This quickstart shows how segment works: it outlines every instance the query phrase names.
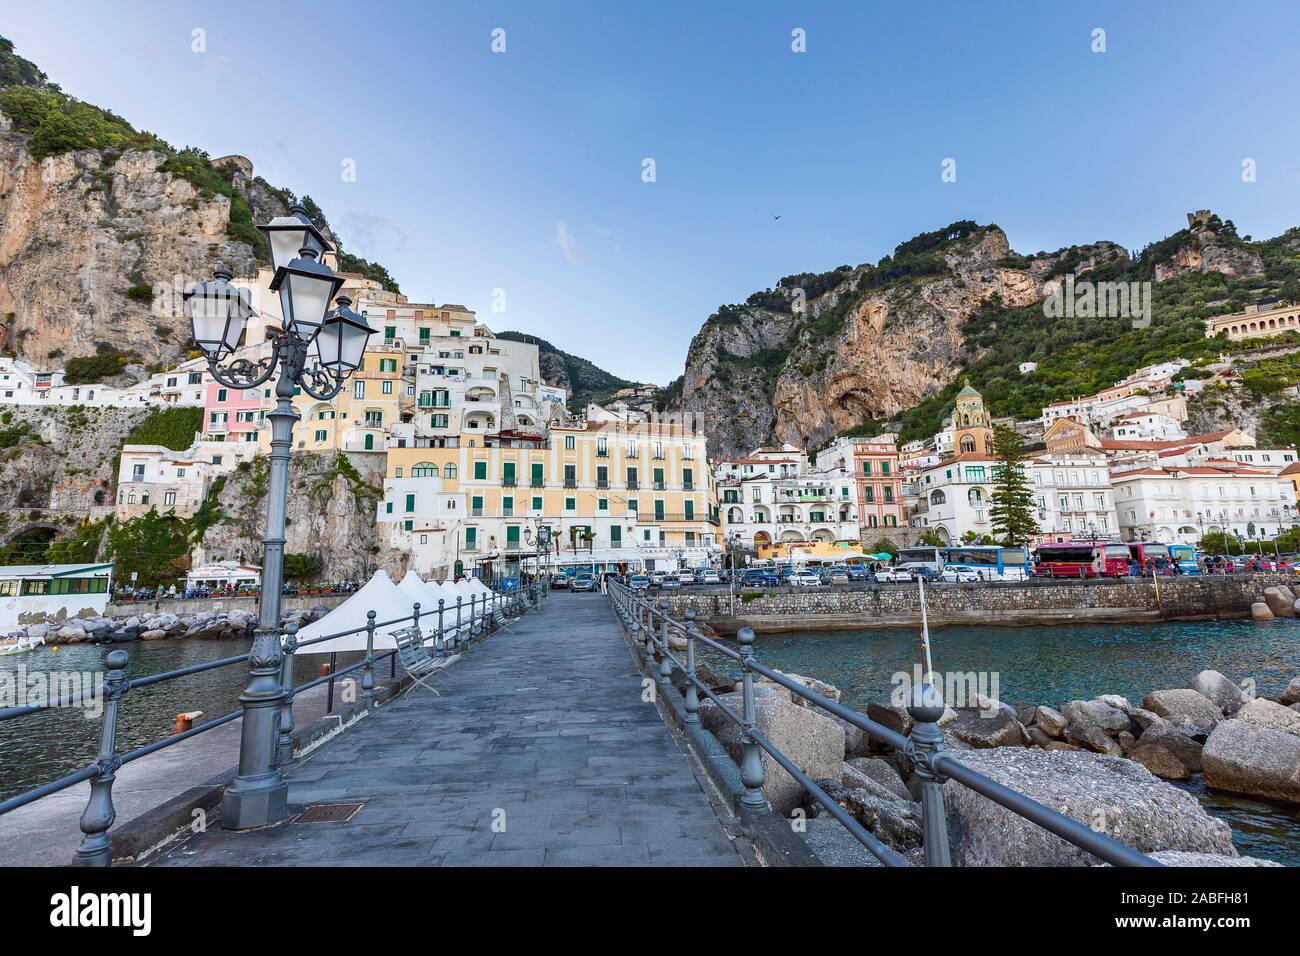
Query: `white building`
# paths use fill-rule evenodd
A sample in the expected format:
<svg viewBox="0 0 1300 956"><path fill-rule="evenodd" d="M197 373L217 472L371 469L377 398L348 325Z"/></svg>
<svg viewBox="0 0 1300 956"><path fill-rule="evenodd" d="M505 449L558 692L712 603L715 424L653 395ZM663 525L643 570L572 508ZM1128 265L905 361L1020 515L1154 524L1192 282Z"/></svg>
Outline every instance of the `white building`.
<svg viewBox="0 0 1300 956"><path fill-rule="evenodd" d="M101 383L65 384L63 370L40 371L18 359L0 357L0 404L44 406L80 406L131 408L154 406L181 406L200 407L204 405L206 384L210 379L204 358L189 360L170 370L154 374L134 385L119 388Z"/></svg>
<svg viewBox="0 0 1300 956"><path fill-rule="evenodd" d="M1170 440L1186 438L1187 434L1179 421L1168 415L1148 412L1136 412L1113 421L1109 430L1109 437L1116 440Z"/></svg>
<svg viewBox="0 0 1300 956"><path fill-rule="evenodd" d="M1231 457L1236 461L1244 465L1271 473L1277 474L1297 461L1297 452L1295 448L1279 448L1267 449L1252 448L1248 449L1231 449Z"/></svg>
<svg viewBox="0 0 1300 956"><path fill-rule="evenodd" d="M113 564L26 565L0 567L0 632L36 624L58 624L71 618L103 615L110 597Z"/></svg>
<svg viewBox="0 0 1300 956"><path fill-rule="evenodd" d="M833 445L820 458L828 467L813 469L806 466L807 456L802 450L788 444L778 447L758 448L745 458L720 462L715 468L720 510L727 536L751 551L774 544L807 541L829 543L837 541L859 541L861 534L858 519L856 477L852 470L852 451L846 461Z"/></svg>
<svg viewBox="0 0 1300 956"><path fill-rule="evenodd" d="M138 517L152 510L163 512L174 510L178 517L192 516L201 505L214 479L235 469L242 462L251 461L257 449L255 444L244 442L218 442L200 441L197 436L188 450L177 451L158 445L127 444L123 446L119 461L118 494L115 504L115 515L122 520Z"/></svg>
<svg viewBox="0 0 1300 956"><path fill-rule="evenodd" d="M1297 514L1295 488L1291 481L1261 469L1249 468L1228 459L1210 459L1192 466L1144 467L1112 475L1118 519L1126 539L1136 539L1144 533L1151 539L1163 542L1194 543L1207 533L1226 530L1245 539L1269 539L1292 524Z"/></svg>
<svg viewBox="0 0 1300 956"><path fill-rule="evenodd" d="M1029 374L1037 370L1038 366L1038 362L1029 361L1018 364L1019 374L1024 375Z"/></svg>
<svg viewBox="0 0 1300 956"><path fill-rule="evenodd" d="M1033 489L1040 532L1039 541L1061 543L1094 536L1100 539L1113 539L1120 534L1120 525L1115 507L1108 460L1101 454L1059 455L1040 456L1031 460L1028 467Z"/></svg>
<svg viewBox="0 0 1300 956"><path fill-rule="evenodd" d="M980 453L967 452L920 470L911 489L905 489L905 499L916 502L909 521L914 529L933 532L945 543L961 541L968 532L991 541L994 533L989 511L993 489L994 469L999 466L997 461Z"/></svg>
<svg viewBox="0 0 1300 956"><path fill-rule="evenodd" d="M243 565L233 561L222 561L202 565L189 571L186 576L186 589L202 587L224 590L246 586L255 587L261 584L261 568L257 566Z"/></svg>

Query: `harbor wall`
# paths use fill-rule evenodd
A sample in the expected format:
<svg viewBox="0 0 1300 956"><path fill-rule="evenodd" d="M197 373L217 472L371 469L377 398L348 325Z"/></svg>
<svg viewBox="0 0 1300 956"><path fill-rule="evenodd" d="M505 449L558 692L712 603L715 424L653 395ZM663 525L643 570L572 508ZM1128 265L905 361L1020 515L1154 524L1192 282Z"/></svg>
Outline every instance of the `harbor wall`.
<svg viewBox="0 0 1300 956"><path fill-rule="evenodd" d="M1300 586L1300 575L1258 574L1226 577L1171 577L1154 584L1149 580L1038 581L970 584L938 583L925 585L927 617L931 626L985 624L1024 625L1248 618L1252 602L1260 600L1264 588L1279 584ZM690 609L719 633L729 634L746 625L758 632L849 629L884 626L917 626L920 622L919 588L916 584L861 586L779 587L735 590L713 587L650 593L676 617Z"/></svg>

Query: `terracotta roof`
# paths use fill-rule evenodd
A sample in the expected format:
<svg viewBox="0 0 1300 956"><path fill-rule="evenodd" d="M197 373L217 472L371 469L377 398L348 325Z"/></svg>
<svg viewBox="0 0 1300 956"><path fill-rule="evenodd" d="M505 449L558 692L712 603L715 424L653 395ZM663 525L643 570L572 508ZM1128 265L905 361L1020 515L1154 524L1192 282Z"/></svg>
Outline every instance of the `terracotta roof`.
<svg viewBox="0 0 1300 956"><path fill-rule="evenodd" d="M1289 465L1280 472L1278 476L1287 476L1300 474L1300 460Z"/></svg>

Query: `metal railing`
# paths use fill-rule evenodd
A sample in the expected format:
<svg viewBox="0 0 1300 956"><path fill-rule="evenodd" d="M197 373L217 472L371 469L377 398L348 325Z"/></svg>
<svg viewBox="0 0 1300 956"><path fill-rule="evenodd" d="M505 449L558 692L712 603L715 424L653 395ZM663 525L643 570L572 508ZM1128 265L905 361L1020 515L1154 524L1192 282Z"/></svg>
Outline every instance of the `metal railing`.
<svg viewBox="0 0 1300 956"><path fill-rule="evenodd" d="M738 633L739 650L701 635L694 622L694 611L686 610L684 623L673 619L662 607L611 581L607 596L642 655L648 674L656 676L661 688L670 686L674 666L684 675L684 723L698 727L701 693L742 730L740 772L744 791L740 803L741 826L749 827L757 814L771 812L763 791L766 774L760 752L765 752L885 866L908 866L907 861L867 830L767 738L757 726L753 674L764 676L808 703L861 730L872 739L902 753L920 779L924 865L943 867L951 865L943 796L944 782L953 780L1104 861L1117 866L1149 867L1162 865L1150 857L1094 830L964 765L945 749L939 722L946 709L941 694L927 684L916 689L907 711L914 723L909 735L900 734L818 693L756 660L753 649L754 631L743 627ZM742 671L741 714L725 702L697 675L696 646L700 643L739 665ZM686 639L686 661L674 656L669 641L673 634Z"/></svg>
<svg viewBox="0 0 1300 956"><path fill-rule="evenodd" d="M489 635L508 620L545 600L547 592L539 579L519 589L457 599L453 605L439 599L436 610L424 610L415 602L410 615L378 622L375 611L368 612L366 625L298 642L298 625L292 623L281 626L283 653L281 680L286 696L279 710L279 729L276 744L277 766L285 766L293 760L293 703L297 696L320 685L327 685L326 713L333 713L336 680L360 670L360 700L367 711L376 708L374 668L385 657L390 661L390 679L396 679L397 649L374 653L375 631L411 621L418 639L422 621L436 620L430 638L437 648L471 646L474 640ZM123 697L129 691L250 661L247 653L136 678L125 677L129 654L120 648L111 650L103 658L107 669L101 684L91 690L61 694L57 698L0 709L0 722L18 719L100 698L104 703L96 756L92 764L0 802L0 816L88 780L92 791L79 823L83 838L71 864L85 866L111 866L112 848L109 831L117 818L111 792L117 771L126 764L243 717L243 706L198 725L124 752L117 752L118 712ZM365 632L365 655L360 661L338 670L336 651L330 654L329 673L291 688L294 655L312 645Z"/></svg>

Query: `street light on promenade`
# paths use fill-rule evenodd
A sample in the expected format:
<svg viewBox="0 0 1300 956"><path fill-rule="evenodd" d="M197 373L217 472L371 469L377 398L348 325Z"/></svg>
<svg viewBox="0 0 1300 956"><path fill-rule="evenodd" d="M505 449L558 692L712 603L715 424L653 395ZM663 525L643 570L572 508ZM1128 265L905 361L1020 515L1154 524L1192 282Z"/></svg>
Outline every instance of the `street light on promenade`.
<svg viewBox="0 0 1300 956"><path fill-rule="evenodd" d="M271 411L271 445L261 594L259 615L250 657L250 681L240 700L243 710L238 775L225 791L222 813L224 827L242 829L274 823L287 815L287 786L277 766L278 719L292 681L292 672L280 673L285 663L280 634L280 621L289 467L293 427L299 417L292 404L296 388L323 402L336 397L348 377L360 367L371 329L365 319L350 309L351 299L336 296L344 281L319 259L327 247L323 236L300 207L258 228L267 236L275 272L270 289L280 295L282 326L266 329L272 352L256 360L233 357L253 310L248 290L230 286L231 271L218 267L213 281L191 285L184 297L195 341L205 353L210 374L220 385L241 390L259 387L278 372L275 409Z"/></svg>

